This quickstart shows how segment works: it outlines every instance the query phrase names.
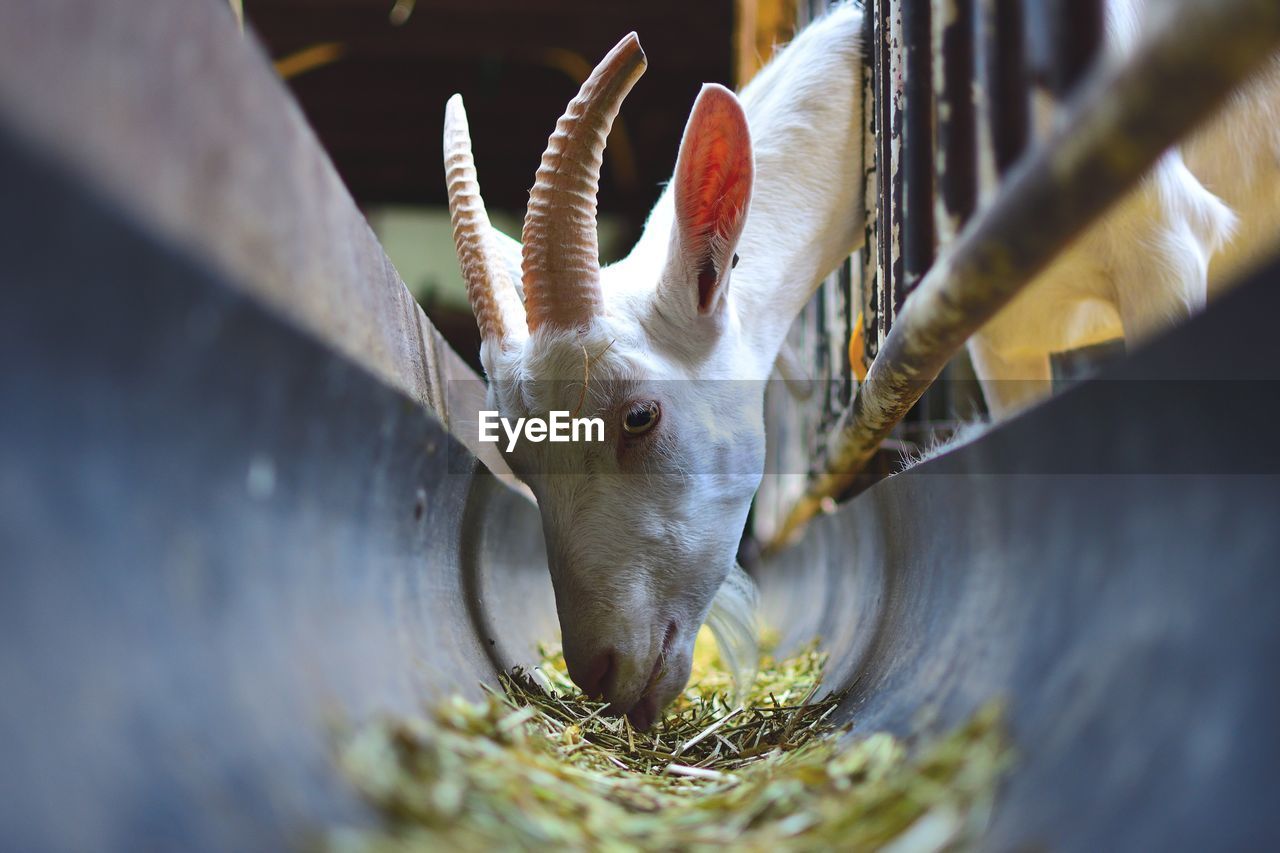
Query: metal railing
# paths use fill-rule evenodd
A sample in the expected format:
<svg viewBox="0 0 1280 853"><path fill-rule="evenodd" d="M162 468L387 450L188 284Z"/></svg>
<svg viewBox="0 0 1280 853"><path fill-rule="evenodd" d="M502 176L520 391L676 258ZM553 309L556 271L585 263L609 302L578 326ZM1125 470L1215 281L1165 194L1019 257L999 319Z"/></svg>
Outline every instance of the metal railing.
<svg viewBox="0 0 1280 853"><path fill-rule="evenodd" d="M1280 46L1280 5L1273 0L1170 0L1164 23L1123 63L1096 62L1102 41L1104 9L1101 0L949 0L945 3L871 0L867 4L869 77L866 139L874 141L874 162L868 161L868 247L841 273L851 280L849 318L858 293L867 377L837 417L824 411L825 448L814 456L819 462L784 514L756 532L773 550L793 539L806 522L849 492L859 474L967 340L1077 236L1133 187L1157 158L1206 116ZM1037 121L1057 104L1063 105L1054 122ZM1044 138L1036 138L1035 127L1057 128ZM814 304L830 300L820 292Z"/></svg>

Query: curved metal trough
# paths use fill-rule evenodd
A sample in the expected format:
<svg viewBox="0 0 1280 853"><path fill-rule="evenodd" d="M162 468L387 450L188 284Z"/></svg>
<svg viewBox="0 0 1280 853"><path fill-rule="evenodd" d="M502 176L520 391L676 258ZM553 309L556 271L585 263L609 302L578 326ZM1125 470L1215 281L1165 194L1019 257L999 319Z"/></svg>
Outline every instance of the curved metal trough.
<svg viewBox="0 0 1280 853"><path fill-rule="evenodd" d="M1279 264L1190 323L1092 381L1084 383L975 442L879 484L809 529L806 540L760 573L769 621L785 627L788 644L820 632L833 652L832 680L852 688L842 710L857 731L916 731L956 724L992 695L1005 698L1020 760L1002 792L987 843L994 849L1145 850L1256 850L1273 848L1280 837L1273 778L1280 759L1280 680L1280 455L1271 436L1280 407L1280 346L1268 326L1280 304Z"/></svg>
<svg viewBox="0 0 1280 853"><path fill-rule="evenodd" d="M332 728L383 711L410 712L453 691L471 695L556 629L536 510L483 470L430 413L460 366L415 307L264 57L245 44L222 4L103 0L87 18L78 0L0 4L0 560L0 850L280 849L336 822L367 817L332 765ZM1168 338L980 440L877 486L814 525L799 546L756 568L767 617L794 644L820 633L832 655L830 686L852 688L841 712L860 731L921 732L958 722L991 697L1005 697L1020 761L1003 786L986 844L993 849L1262 849L1280 840L1271 782L1280 760L1280 570L1280 455L1271 434L1280 418L1280 268L1274 268Z"/></svg>
<svg viewBox="0 0 1280 853"><path fill-rule="evenodd" d="M0 251L7 284L0 321L0 773L0 847L13 850L274 849L362 813L329 761L332 726L385 710L408 711L455 690L470 695L556 628L535 509L496 482L420 407L169 246L6 134L0 142ZM758 568L768 617L792 644L821 633L832 655L831 687L852 687L842 711L856 731L920 732L960 720L993 695L1006 697L1020 762L1003 787L988 840L991 849L1263 849L1280 839L1272 782L1279 761L1280 458L1270 433L1279 413L1280 338L1269 327L1280 311L1280 268L1100 379L1082 385L972 444L879 485L815 525L801 545Z"/></svg>

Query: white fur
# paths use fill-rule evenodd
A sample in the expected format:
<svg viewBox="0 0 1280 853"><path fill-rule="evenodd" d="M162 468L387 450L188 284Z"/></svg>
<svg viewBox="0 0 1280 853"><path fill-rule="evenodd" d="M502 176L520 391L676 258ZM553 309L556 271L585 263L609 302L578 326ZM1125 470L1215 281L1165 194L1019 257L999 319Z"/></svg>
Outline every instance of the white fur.
<svg viewBox="0 0 1280 853"><path fill-rule="evenodd" d="M1183 154L1190 169L1208 190L1223 200L1239 216L1238 224L1232 236L1209 263L1209 295L1213 296L1229 287L1261 262L1274 255L1280 242L1280 56L1276 56L1264 71L1233 97L1218 115L1184 144Z"/></svg>
<svg viewBox="0 0 1280 853"><path fill-rule="evenodd" d="M1121 337L1134 344L1184 320L1203 306L1208 295L1222 288L1271 249L1280 231L1280 58L1269 72L1233 100L1228 109L1181 147L1164 154L1138 188L1082 236L1058 260L969 341L969 351L993 416L1003 417L1047 395L1050 388L1049 354ZM1144 0L1112 0L1108 5L1106 62L1122 62L1166 7L1157 3L1148 9Z"/></svg>
<svg viewBox="0 0 1280 853"><path fill-rule="evenodd" d="M976 441L991 428L991 423L980 420L961 422L947 439L941 440L935 437L923 446L902 452L896 473L903 473L928 461L942 456Z"/></svg>
<svg viewBox="0 0 1280 853"><path fill-rule="evenodd" d="M481 357L490 381L488 406L509 418L578 408L586 363L590 377L581 416L603 416L607 424L604 444L521 444L505 458L538 498L567 660L572 670L611 652L616 668L604 691L616 711L634 711L643 699L661 709L682 689L688 678L695 635L716 602L712 625L726 657L744 675L754 664L754 597L749 578L735 566L736 549L764 464L763 392L787 329L823 277L853 250L862 236L860 9L851 4L838 7L804 32L756 77L741 95L753 144L755 168L750 206L736 250L740 263L728 273L730 246L714 244L724 256L716 266L723 289L708 314L698 312L696 261L683 247L698 243L678 239L673 188L669 187L656 206L635 249L626 259L602 271L603 314L578 330L549 329L482 344ZM620 428L632 402L658 401L663 414L649 441L630 442ZM669 626L676 636L653 687L646 691ZM518 265L519 244L502 237L498 243L512 266Z"/></svg>

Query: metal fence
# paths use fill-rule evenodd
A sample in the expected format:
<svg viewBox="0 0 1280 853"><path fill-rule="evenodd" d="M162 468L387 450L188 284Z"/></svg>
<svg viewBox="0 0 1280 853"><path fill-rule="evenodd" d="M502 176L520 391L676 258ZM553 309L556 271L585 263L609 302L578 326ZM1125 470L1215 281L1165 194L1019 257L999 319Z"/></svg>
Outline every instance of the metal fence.
<svg viewBox="0 0 1280 853"><path fill-rule="evenodd" d="M1135 184L1149 164L1240 83L1276 47L1279 14L1273 0L1175 1L1167 24L1123 63L1101 63L1106 13L1103 0L867 0L862 38L867 66L863 91L866 245L825 281L792 330L788 345L812 375L813 396L797 401L775 386L767 403L771 471L792 473L765 478L752 520L756 539L777 544L793 535L807 519L899 467L902 454L948 435L959 422L983 415L980 392L962 348L965 339L1043 269L1062 248ZM1122 137L1135 159L1118 169L1105 158L1106 147ZM800 3L800 25L823 13L825 2ZM1082 362L1115 353L1106 347L1068 359L1076 376ZM1018 260L998 270L991 260L998 254ZM906 302L927 281L930 298ZM913 315L908 329L898 331L905 309Z"/></svg>

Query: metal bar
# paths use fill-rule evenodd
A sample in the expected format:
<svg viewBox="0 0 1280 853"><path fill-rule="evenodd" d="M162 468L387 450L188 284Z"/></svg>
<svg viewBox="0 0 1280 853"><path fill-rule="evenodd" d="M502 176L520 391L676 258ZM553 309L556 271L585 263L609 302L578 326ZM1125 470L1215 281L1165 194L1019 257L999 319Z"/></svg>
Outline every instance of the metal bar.
<svg viewBox="0 0 1280 853"><path fill-rule="evenodd" d="M891 197L892 156L891 152L892 114L892 90L890 64L890 0L875 0L876 31L876 50L874 76L876 90L877 132L877 217L878 223L876 247L877 257L877 344L882 343L891 325L892 315L892 266L890 240L893 228Z"/></svg>
<svg viewBox="0 0 1280 853"><path fill-rule="evenodd" d="M812 360L813 375L821 382L821 391L817 404L817 420L815 426L819 432L826 427L828 418L833 417L830 408L831 403L829 395L831 372L829 339L830 335L830 319L828 299L828 290L830 286L830 276L821 285L808 306L812 312L815 346L808 355Z"/></svg>
<svg viewBox="0 0 1280 853"><path fill-rule="evenodd" d="M903 160L904 150L903 145L905 86L905 55L902 26L902 8L917 0L890 0L888 25L889 49L887 60L888 78L891 87L889 135L889 201L890 207L889 228L881 232L881 239L887 241L890 269L886 284L890 293L887 302L890 307L886 334L890 331L905 300L903 264Z"/></svg>
<svg viewBox="0 0 1280 853"><path fill-rule="evenodd" d="M903 186L902 231L903 277L895 297L903 301L933 263L936 246L934 222L933 188L934 174L933 161L932 33L929 4L920 2L905 2L902 8L902 22L904 53L904 89L902 178Z"/></svg>
<svg viewBox="0 0 1280 853"><path fill-rule="evenodd" d="M1055 48L1054 43L1058 37L1055 14L1057 0L1022 0L1022 63L1029 82L1034 86L1048 89Z"/></svg>
<svg viewBox="0 0 1280 853"><path fill-rule="evenodd" d="M1101 67L1084 82L1075 107L1053 139L1027 156L983 215L975 219L935 263L893 329L832 440L827 468L792 510L771 547L775 549L791 540L806 522L846 491L872 454L966 340L1035 277L1076 236L1126 193L1165 150L1206 116L1280 46L1280 5L1271 0L1221 0L1212 4L1181 0L1162 28L1140 48L1132 60L1118 67Z"/></svg>
<svg viewBox="0 0 1280 853"><path fill-rule="evenodd" d="M995 195L1000 178L996 165L992 108L993 77L995 47L994 0L974 0L972 23L975 35L973 40L974 60L974 77L972 95L974 101L978 190L977 209L987 204Z"/></svg>
<svg viewBox="0 0 1280 853"><path fill-rule="evenodd" d="M826 333L823 338L823 358L826 364L826 379L823 390L826 401L823 406L823 431L828 430L848 404L840 399L841 379L848 369L845 352L849 331L847 327L847 313L844 309L840 268L836 268L827 278L822 286L823 298L826 304L824 311L824 326Z"/></svg>
<svg viewBox="0 0 1280 853"><path fill-rule="evenodd" d="M1051 63L1048 80L1051 91L1058 97L1064 97L1077 85L1095 59L1102 42L1104 26L1104 12L1101 0L1049 0L1053 38L1051 42Z"/></svg>
<svg viewBox="0 0 1280 853"><path fill-rule="evenodd" d="M991 95L990 114L992 125L992 136L997 172L1003 176L1022 154L1028 143L1030 131L1028 79L1024 54L1024 30L1022 0L994 0L991 19L993 45L988 54L988 82Z"/></svg>
<svg viewBox="0 0 1280 853"><path fill-rule="evenodd" d="M955 0L946 7L946 14L936 16L933 23L934 50L939 59L933 66L934 85L938 116L936 163L938 194L935 205L938 241L942 244L950 243L968 220L976 206L977 186L976 124L973 94L974 56L973 0Z"/></svg>
<svg viewBox="0 0 1280 853"><path fill-rule="evenodd" d="M845 350L845 345L855 337L859 320L858 311L859 303L854 281L855 272L853 264L858 263L857 274L861 275L861 262L857 255L845 260L837 272L837 280L842 298L841 308L846 334L836 343L841 351ZM839 375L838 410L842 412L852 401L853 387L853 370L852 359L847 352L841 352L843 366Z"/></svg>
<svg viewBox="0 0 1280 853"><path fill-rule="evenodd" d="M850 353L851 364L860 382L865 376L865 371L879 349L879 297L880 283L877 273L878 223L878 204L872 200L877 198L879 169L877 152L878 128L875 70L877 52L873 49L864 61L866 63L862 90L864 202L866 212L863 249L859 250L860 262L860 296L862 350L860 364L851 363L858 355ZM869 7L863 18L862 40L864 45L874 45L876 13Z"/></svg>
<svg viewBox="0 0 1280 853"><path fill-rule="evenodd" d="M1028 79L1059 101L1063 100L1081 79L1095 59L1103 40L1105 19L1103 0L1022 0L1023 66Z"/></svg>

